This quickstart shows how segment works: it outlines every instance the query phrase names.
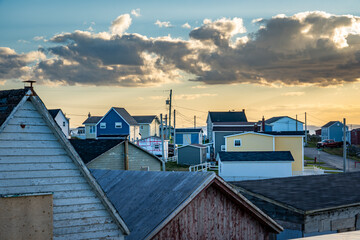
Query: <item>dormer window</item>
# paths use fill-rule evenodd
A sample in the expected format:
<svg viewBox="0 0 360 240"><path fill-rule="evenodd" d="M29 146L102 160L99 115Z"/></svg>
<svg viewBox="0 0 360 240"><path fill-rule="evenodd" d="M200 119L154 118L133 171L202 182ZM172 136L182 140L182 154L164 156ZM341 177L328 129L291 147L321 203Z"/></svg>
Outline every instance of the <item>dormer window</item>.
<svg viewBox="0 0 360 240"><path fill-rule="evenodd" d="M106 129L106 123L104 122L105 123L100 123L100 129Z"/></svg>
<svg viewBox="0 0 360 240"><path fill-rule="evenodd" d="M122 122L115 122L115 128L122 128Z"/></svg>

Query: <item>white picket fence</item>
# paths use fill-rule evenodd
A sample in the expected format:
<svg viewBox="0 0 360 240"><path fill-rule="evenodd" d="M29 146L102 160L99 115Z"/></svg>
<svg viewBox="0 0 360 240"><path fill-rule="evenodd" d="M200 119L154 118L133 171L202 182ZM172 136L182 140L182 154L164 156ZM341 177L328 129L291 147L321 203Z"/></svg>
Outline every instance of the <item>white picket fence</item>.
<svg viewBox="0 0 360 240"><path fill-rule="evenodd" d="M190 166L189 169L190 172L201 171L206 172L204 171L213 170L218 170L218 166L216 165L212 165L211 163L207 162L208 163L197 164L199 165Z"/></svg>

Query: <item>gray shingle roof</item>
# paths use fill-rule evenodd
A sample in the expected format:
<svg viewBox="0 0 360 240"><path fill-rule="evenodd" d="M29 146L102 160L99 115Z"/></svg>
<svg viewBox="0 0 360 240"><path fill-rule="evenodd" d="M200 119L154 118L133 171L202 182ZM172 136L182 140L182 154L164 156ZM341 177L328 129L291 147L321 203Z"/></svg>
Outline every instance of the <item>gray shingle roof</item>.
<svg viewBox="0 0 360 240"><path fill-rule="evenodd" d="M70 139L70 141L74 148L77 152L85 164L86 164L97 157L119 144L123 142L125 140L115 139L101 139L97 140L93 139Z"/></svg>
<svg viewBox="0 0 360 240"><path fill-rule="evenodd" d="M213 127L213 131L236 131L240 132L245 131L254 131L254 126L223 126L219 127L215 126Z"/></svg>
<svg viewBox="0 0 360 240"><path fill-rule="evenodd" d="M60 110L61 109L48 109L49 112L53 119L54 118L55 118L58 113Z"/></svg>
<svg viewBox="0 0 360 240"><path fill-rule="evenodd" d="M12 111L20 102L25 95L28 90L29 89L16 89L14 90L6 90L0 91L0 126L3 124L8 117Z"/></svg>
<svg viewBox="0 0 360 240"><path fill-rule="evenodd" d="M138 125L138 122L124 109L126 108L122 108L114 107L113 108L119 115L123 117L125 121L131 125Z"/></svg>
<svg viewBox="0 0 360 240"><path fill-rule="evenodd" d="M176 128L176 133L189 132L198 133L204 130L201 129L203 128Z"/></svg>
<svg viewBox="0 0 360 240"><path fill-rule="evenodd" d="M230 112L209 112L209 116L210 116L212 122L247 122L247 118L246 117L245 112L241 111L237 112L233 111L228 111Z"/></svg>
<svg viewBox="0 0 360 240"><path fill-rule="evenodd" d="M132 233L125 239L132 240L143 239L149 234L163 221L201 185L208 179L213 177L211 173L196 172L168 172L134 171L108 170L101 170L89 169L100 185L107 196L124 220Z"/></svg>
<svg viewBox="0 0 360 240"><path fill-rule="evenodd" d="M270 124L277 121L282 118L288 118L292 119L296 121L297 120L288 116L276 116L278 117L273 117L266 120L265 119L265 123ZM304 123L298 120L297 121L302 123Z"/></svg>
<svg viewBox="0 0 360 240"><path fill-rule="evenodd" d="M316 210L341 206L352 204L360 204L360 172L356 172L352 173L347 173L331 174L307 176L292 177L250 181L233 182L233 184L253 193L262 195L277 202L291 206L304 211Z"/></svg>
<svg viewBox="0 0 360 240"><path fill-rule="evenodd" d="M142 124L151 124L152 122L156 117L156 115L150 115L148 116L133 116L133 117L137 123Z"/></svg>
<svg viewBox="0 0 360 240"><path fill-rule="evenodd" d="M340 121L331 121L329 122L323 126L322 127L322 128L326 128L329 127L334 124Z"/></svg>
<svg viewBox="0 0 360 240"><path fill-rule="evenodd" d="M290 151L262 151L230 152L224 152L222 151L218 153L221 160L222 161L294 161L294 159Z"/></svg>
<svg viewBox="0 0 360 240"><path fill-rule="evenodd" d="M91 116L87 118L83 123L84 124L95 124L99 122L102 117L100 116Z"/></svg>
<svg viewBox="0 0 360 240"><path fill-rule="evenodd" d="M305 135L305 131L277 131L279 132L275 131L269 131L265 132L260 132L262 133L270 135L274 135L287 136L301 136Z"/></svg>

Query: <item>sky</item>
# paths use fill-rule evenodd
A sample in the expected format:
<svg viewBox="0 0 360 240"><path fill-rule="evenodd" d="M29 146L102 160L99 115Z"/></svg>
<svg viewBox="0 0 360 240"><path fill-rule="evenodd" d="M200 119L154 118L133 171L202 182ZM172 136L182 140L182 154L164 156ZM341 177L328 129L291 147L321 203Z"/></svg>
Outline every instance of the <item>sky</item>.
<svg viewBox="0 0 360 240"><path fill-rule="evenodd" d="M29 1L0 1L0 89L23 88L23 80L36 80L35 89L48 108L61 108L70 120L71 127L79 127L89 114L102 117L111 107L124 107L132 115L156 115L169 113L165 101L169 95L169 90L173 89L173 106L176 110L176 127L193 127L195 115L197 126L205 126L207 111L224 111L245 109L248 120L253 121L286 115L304 121L306 111L308 125L321 126L330 121L346 119L350 127L360 125L359 77L360 73L360 1L278 1L96 1L51 1L37 0Z"/></svg>

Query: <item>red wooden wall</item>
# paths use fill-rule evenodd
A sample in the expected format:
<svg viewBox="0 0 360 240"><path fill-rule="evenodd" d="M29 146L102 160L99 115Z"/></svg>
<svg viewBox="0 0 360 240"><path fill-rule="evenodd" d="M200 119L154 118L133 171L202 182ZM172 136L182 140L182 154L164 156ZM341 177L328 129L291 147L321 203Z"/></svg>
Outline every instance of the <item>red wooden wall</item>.
<svg viewBox="0 0 360 240"><path fill-rule="evenodd" d="M204 190L195 198L153 238L158 240L165 239L179 240L190 239L234 239L238 240L242 239L246 240L257 239L269 239L269 235L268 228L256 219L243 207L237 204L223 193L213 184Z"/></svg>

